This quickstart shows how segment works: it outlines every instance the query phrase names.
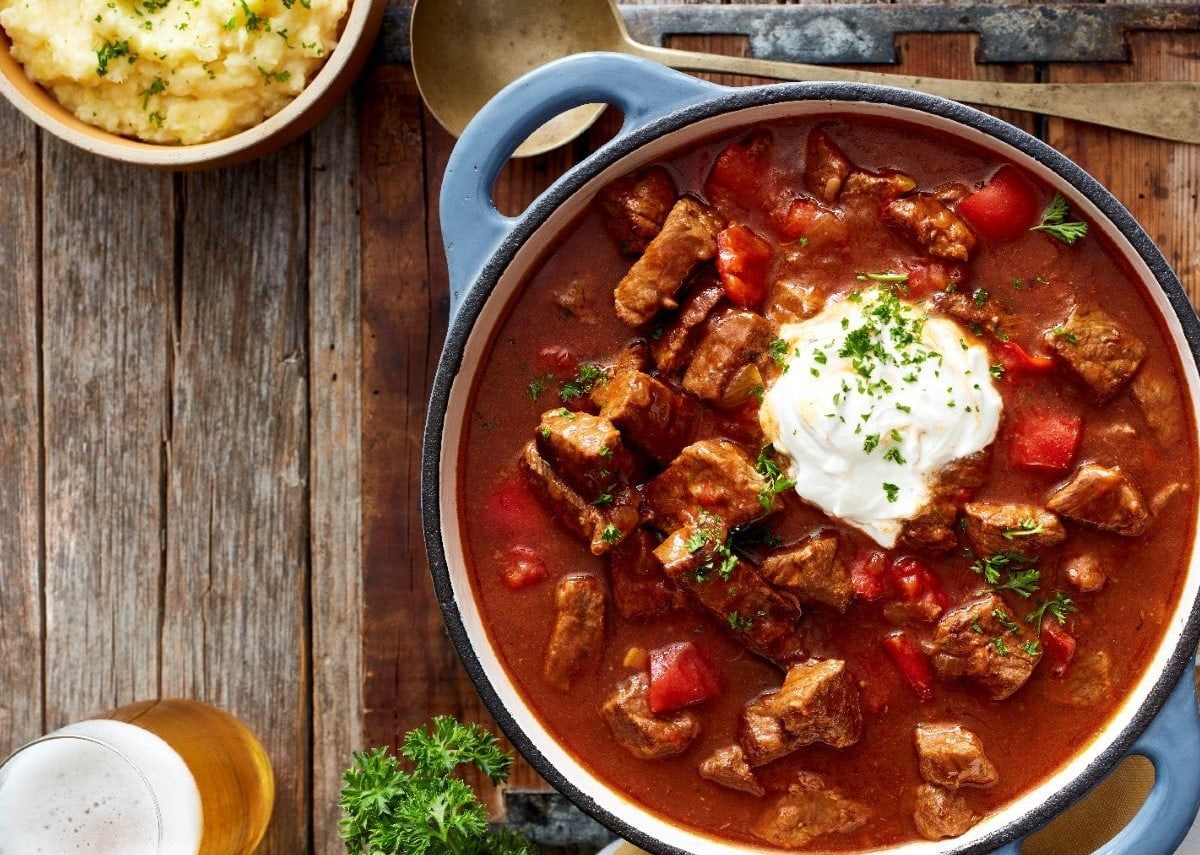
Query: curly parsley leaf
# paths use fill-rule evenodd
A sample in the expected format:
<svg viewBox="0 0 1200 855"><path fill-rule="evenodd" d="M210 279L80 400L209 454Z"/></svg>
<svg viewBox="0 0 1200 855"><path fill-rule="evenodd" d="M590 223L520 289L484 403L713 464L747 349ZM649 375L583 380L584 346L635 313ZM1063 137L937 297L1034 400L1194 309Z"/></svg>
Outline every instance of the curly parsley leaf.
<svg viewBox="0 0 1200 855"><path fill-rule="evenodd" d="M1042 231L1069 245L1073 244L1088 233L1088 226L1086 222L1066 220L1070 213L1068 205L1064 197L1057 192L1043 214L1040 223L1029 230L1034 231Z"/></svg>
<svg viewBox="0 0 1200 855"><path fill-rule="evenodd" d="M1066 623L1067 615L1077 610L1072 600L1060 591L1056 591L1052 599L1044 601L1029 614L1026 619L1030 624L1040 624L1044 616L1048 614L1061 625Z"/></svg>
<svg viewBox="0 0 1200 855"><path fill-rule="evenodd" d="M399 759L384 748L355 754L353 764L345 773L340 803L343 814L339 829L351 855L454 855L465 852L487 855L533 855L531 846L510 830L490 831L486 810L468 784L451 774L461 765L474 766L496 784L507 779L513 759L500 748L496 737L477 725L464 725L449 717L436 717L431 726L408 733L401 754L411 763L412 771L402 768Z"/></svg>

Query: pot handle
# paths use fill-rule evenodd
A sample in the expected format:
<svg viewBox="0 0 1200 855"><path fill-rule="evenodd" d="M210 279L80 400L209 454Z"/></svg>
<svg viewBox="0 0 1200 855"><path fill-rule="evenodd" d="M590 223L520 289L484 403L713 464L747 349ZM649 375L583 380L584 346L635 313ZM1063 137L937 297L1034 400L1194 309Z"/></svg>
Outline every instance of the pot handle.
<svg viewBox="0 0 1200 855"><path fill-rule="evenodd" d="M671 70L651 61L614 53L585 53L558 60L536 69L503 89L473 118L453 150L443 180L440 201L441 226L450 275L450 317L456 314L468 286L475 280L487 260L519 222L519 218L502 215L496 208L491 193L502 167L527 136L551 118L567 110L590 103L604 103L620 108L625 118L618 137L682 107L712 96L720 87Z"/></svg>
<svg viewBox="0 0 1200 855"><path fill-rule="evenodd" d="M1155 766L1155 782L1144 804L1127 826L1092 855L1169 855L1174 852L1187 834L1196 816L1200 798L1200 714L1197 709L1195 678L1192 669L1188 668L1159 713L1128 753L1148 758ZM996 850L995 855L1020 855L1022 838Z"/></svg>

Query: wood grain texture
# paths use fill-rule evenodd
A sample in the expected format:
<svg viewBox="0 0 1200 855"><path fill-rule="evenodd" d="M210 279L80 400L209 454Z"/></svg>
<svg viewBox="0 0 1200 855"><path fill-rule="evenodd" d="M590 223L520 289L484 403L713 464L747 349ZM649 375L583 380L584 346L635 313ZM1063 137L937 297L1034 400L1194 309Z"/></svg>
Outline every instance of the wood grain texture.
<svg viewBox="0 0 1200 855"><path fill-rule="evenodd" d="M170 361L175 208L172 177L96 159L47 137L43 150L43 352L45 495L46 726L52 729L91 713L159 694L164 459L162 439L167 407Z"/></svg>
<svg viewBox="0 0 1200 855"><path fill-rule="evenodd" d="M7 202L0 207L0 271L4 271L0 297L0 315L9 325L0 339L0 485L0 687L10 687L0 692L0 758L43 730L41 539L42 480L41 476L40 279L39 237L40 181L37 130L8 104L0 104L0 184L6 188Z"/></svg>
<svg viewBox="0 0 1200 855"><path fill-rule="evenodd" d="M213 702L242 719L262 739L276 771L276 811L262 851L282 855L306 851L309 845L310 743L309 627L308 388L306 150L301 142L247 167L186 177L180 279L178 338L169 439L167 571L164 607L163 694Z"/></svg>
<svg viewBox="0 0 1200 855"><path fill-rule="evenodd" d="M351 100L334 112L313 132L310 201L309 296L311 524L312 705L313 735L312 815L314 852L339 852L337 804L343 773L352 751L362 749L361 542L361 377L359 368L361 354L358 102Z"/></svg>
<svg viewBox="0 0 1200 855"><path fill-rule="evenodd" d="M1200 146L1157 140L1067 120L1051 119L1048 123L1048 142L1083 166L1103 184L1131 211L1163 252L1179 276L1195 306L1200 299L1200 167ZM1200 81L1200 33L1138 33L1131 38L1133 63L1071 65L1059 64L1049 66L1049 79L1058 82L1117 82L1138 79Z"/></svg>

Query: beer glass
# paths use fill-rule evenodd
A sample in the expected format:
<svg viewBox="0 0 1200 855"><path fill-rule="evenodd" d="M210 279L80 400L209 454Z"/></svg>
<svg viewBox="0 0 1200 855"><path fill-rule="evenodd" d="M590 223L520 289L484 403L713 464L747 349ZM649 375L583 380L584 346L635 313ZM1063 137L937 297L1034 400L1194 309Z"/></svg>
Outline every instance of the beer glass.
<svg viewBox="0 0 1200 855"><path fill-rule="evenodd" d="M60 729L19 749L0 766L0 855L65 855L81 851L96 855L248 855L255 850L267 828L274 802L274 778L266 753L254 735L234 717L209 705L184 700L163 700L133 704Z"/></svg>

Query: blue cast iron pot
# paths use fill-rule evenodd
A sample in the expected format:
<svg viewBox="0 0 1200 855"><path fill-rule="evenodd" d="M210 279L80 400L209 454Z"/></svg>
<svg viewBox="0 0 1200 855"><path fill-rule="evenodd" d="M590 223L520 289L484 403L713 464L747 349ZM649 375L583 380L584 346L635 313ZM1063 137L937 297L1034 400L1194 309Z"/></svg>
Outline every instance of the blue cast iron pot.
<svg viewBox="0 0 1200 855"><path fill-rule="evenodd" d="M748 851L677 826L633 803L588 770L538 721L498 659L473 596L462 549L456 496L459 452L471 385L505 307L546 249L606 182L694 142L773 119L830 113L893 118L947 132L1022 165L1062 192L1074 209L1088 213L1146 285L1178 348L1194 412L1200 412L1200 326L1181 285L1147 235L1117 200L1078 166L1036 138L992 116L943 99L888 87L835 83L786 84L734 89L709 84L642 60L614 54L585 54L558 61L529 74L497 95L468 127L450 159L441 194L441 218L451 280L451 327L436 377L425 434L421 506L433 581L450 635L486 706L519 750L540 774L584 810L624 838L658 855L692 852L719 855ZM1060 771L959 838L938 843L911 843L889 851L909 853L1019 853L1020 841L1085 794L1129 753L1145 755L1157 768L1153 791L1135 819L1101 850L1106 855L1170 853L1183 838L1200 804L1200 725L1190 667L1200 634L1200 561L1193 555L1180 599L1152 663L1118 713ZM501 167L530 132L564 110L588 103L607 103L622 110L625 122L618 136L562 177L519 217L502 216L490 196Z"/></svg>

